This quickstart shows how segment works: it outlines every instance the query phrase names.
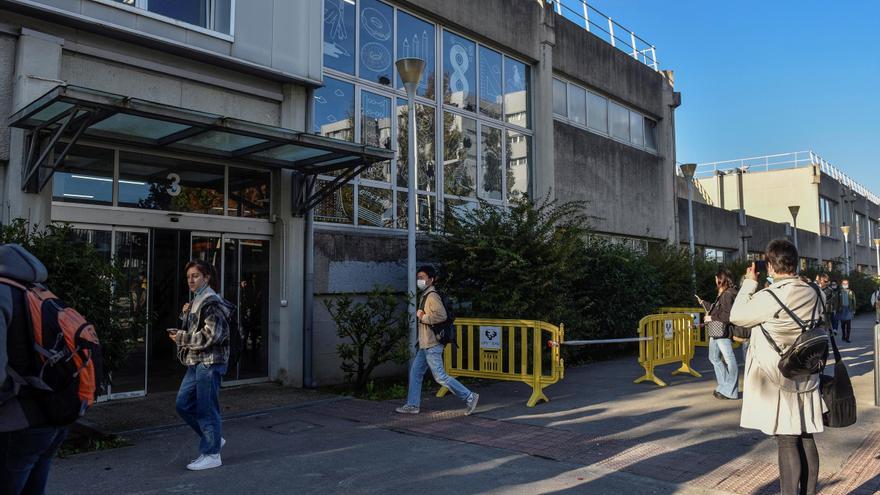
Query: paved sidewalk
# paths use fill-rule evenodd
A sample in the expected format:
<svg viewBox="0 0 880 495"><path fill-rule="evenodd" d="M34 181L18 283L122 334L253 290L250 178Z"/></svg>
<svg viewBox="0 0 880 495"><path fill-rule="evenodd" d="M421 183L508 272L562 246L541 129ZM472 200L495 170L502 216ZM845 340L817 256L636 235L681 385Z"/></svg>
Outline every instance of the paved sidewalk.
<svg viewBox="0 0 880 495"><path fill-rule="evenodd" d="M462 405L452 397L427 399L421 415L403 417L392 412L399 402L372 402L349 399L302 402L295 406L227 419L224 434L229 440L221 469L200 473L188 473L183 466L195 453L195 436L183 427L130 435L135 446L58 460L50 484L53 493L95 492L100 493L400 493L413 491L428 493L724 493L757 494L778 492L775 443L760 433L738 428L740 402L714 400L712 372L703 350L695 364L705 378L671 377L672 366L659 369L669 388L631 382L641 373L634 358L606 362L568 370L564 381L547 389L551 402L527 409L528 386L508 382L482 387L479 414L464 417ZM859 399L859 424L846 429L830 430L817 437L822 461L822 494L863 494L880 492L880 408L873 407L871 320L860 318L853 327L854 342L842 347Z"/></svg>

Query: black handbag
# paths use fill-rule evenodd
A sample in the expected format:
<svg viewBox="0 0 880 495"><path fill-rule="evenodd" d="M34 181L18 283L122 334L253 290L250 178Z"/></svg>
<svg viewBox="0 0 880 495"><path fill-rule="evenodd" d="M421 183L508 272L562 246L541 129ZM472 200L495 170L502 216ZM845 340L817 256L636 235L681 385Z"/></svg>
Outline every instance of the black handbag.
<svg viewBox="0 0 880 495"><path fill-rule="evenodd" d="M821 319L816 316L822 302L822 298L818 288L812 282L809 286L816 291L818 298L817 302L812 311L809 325L805 323L779 299L773 291L768 290L769 293L801 329L801 333L791 345L783 352L763 326L759 325L769 344L780 357L778 367L782 375L789 379L803 378L823 371L829 354L828 335L826 330L820 327Z"/></svg>
<svg viewBox="0 0 880 495"><path fill-rule="evenodd" d="M835 358L834 376L822 374L820 378L820 390L822 398L829 411L823 413L823 424L828 427L841 428L849 426L855 423L857 419L857 406L853 388L846 366L842 359L833 335L829 335Z"/></svg>

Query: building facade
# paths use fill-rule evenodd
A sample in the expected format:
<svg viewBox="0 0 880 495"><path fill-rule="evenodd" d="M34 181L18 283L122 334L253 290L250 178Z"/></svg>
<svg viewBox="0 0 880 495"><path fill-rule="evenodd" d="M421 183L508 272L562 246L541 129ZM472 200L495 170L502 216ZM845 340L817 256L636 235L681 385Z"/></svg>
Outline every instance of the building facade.
<svg viewBox="0 0 880 495"><path fill-rule="evenodd" d="M678 242L673 113L680 100L668 71L660 71L655 48L577 0L555 3L536 0L435 1L425 0L292 0L288 2L217 0L0 0L0 112L10 120L0 130L3 224L21 217L35 224L71 222L80 238L121 264L130 278L116 303L148 317L149 324L131 329L136 351L127 368L114 377L113 397L137 395L175 387L180 372L165 334L187 297L181 268L189 258L210 259L219 270L224 296L238 304L248 336L247 353L234 383L269 380L308 386L341 381L336 332L322 301L341 293L362 294L378 284L405 290L407 107L394 60L415 55L427 61L416 100L417 222L422 247L429 232L440 230L445 213L476 207L480 201L503 206L524 196L587 201L596 231L636 246Z"/></svg>

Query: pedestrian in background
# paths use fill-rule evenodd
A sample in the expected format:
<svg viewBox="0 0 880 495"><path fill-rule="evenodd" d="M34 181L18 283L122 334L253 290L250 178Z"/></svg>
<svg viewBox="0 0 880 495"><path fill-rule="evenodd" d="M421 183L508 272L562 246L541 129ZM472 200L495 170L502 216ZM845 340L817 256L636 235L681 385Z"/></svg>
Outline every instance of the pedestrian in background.
<svg viewBox="0 0 880 495"><path fill-rule="evenodd" d="M731 272L725 268L720 268L715 275L715 280L717 292L716 299L711 305L699 298L699 302L707 312L706 322L720 322L724 324L725 332L725 337L711 337L709 343L709 359L713 366L716 376L717 386L713 394L715 398L725 400L735 400L739 398L738 389L739 376L736 358L734 353L730 321L730 314L737 292Z"/></svg>
<svg viewBox="0 0 880 495"><path fill-rule="evenodd" d="M854 293L850 288L848 279L842 279L840 288L837 293L837 297L838 319L840 323L843 339L846 342L851 342L851 325L857 306L856 297Z"/></svg>
<svg viewBox="0 0 880 495"><path fill-rule="evenodd" d="M838 310L839 301L838 299L839 289L837 281L831 279L830 284L830 299L826 298L827 311L831 313L831 325L834 336L835 334L836 336L840 326Z"/></svg>
<svg viewBox="0 0 880 495"><path fill-rule="evenodd" d="M787 495L815 495L819 470L819 457L814 435L823 431L823 403L819 393L819 373L796 379L785 378L779 369L780 356L773 348L767 335L781 348L790 347L803 329L781 306L780 302L803 321L810 323L815 311L821 311L821 293L797 277L798 251L788 240L774 240L767 246L768 271L774 282L769 288L759 291L754 264L749 268L731 311L730 320L735 325L752 328L751 344L745 368L741 426L775 436L777 440L781 493Z"/></svg>
<svg viewBox="0 0 880 495"><path fill-rule="evenodd" d="M871 304L873 308L874 306L875 312L875 324L880 324L880 287L871 295Z"/></svg>
<svg viewBox="0 0 880 495"><path fill-rule="evenodd" d="M828 331L833 331L832 323L834 310L833 300L834 298L834 292L830 284L830 275L824 273L816 275L815 282L819 287L822 293L826 303L822 317L824 326Z"/></svg>

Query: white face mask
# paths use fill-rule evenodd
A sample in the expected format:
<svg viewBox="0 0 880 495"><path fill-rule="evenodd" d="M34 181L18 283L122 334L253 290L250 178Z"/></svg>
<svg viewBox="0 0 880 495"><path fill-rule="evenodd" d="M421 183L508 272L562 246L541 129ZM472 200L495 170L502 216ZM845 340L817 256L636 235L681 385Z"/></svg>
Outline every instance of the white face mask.
<svg viewBox="0 0 880 495"><path fill-rule="evenodd" d="M847 284L845 284L843 285L842 286L843 289L848 289L849 287L849 285Z"/></svg>
<svg viewBox="0 0 880 495"><path fill-rule="evenodd" d="M424 280L417 280L417 286L419 290L425 290L427 287L427 282Z"/></svg>

